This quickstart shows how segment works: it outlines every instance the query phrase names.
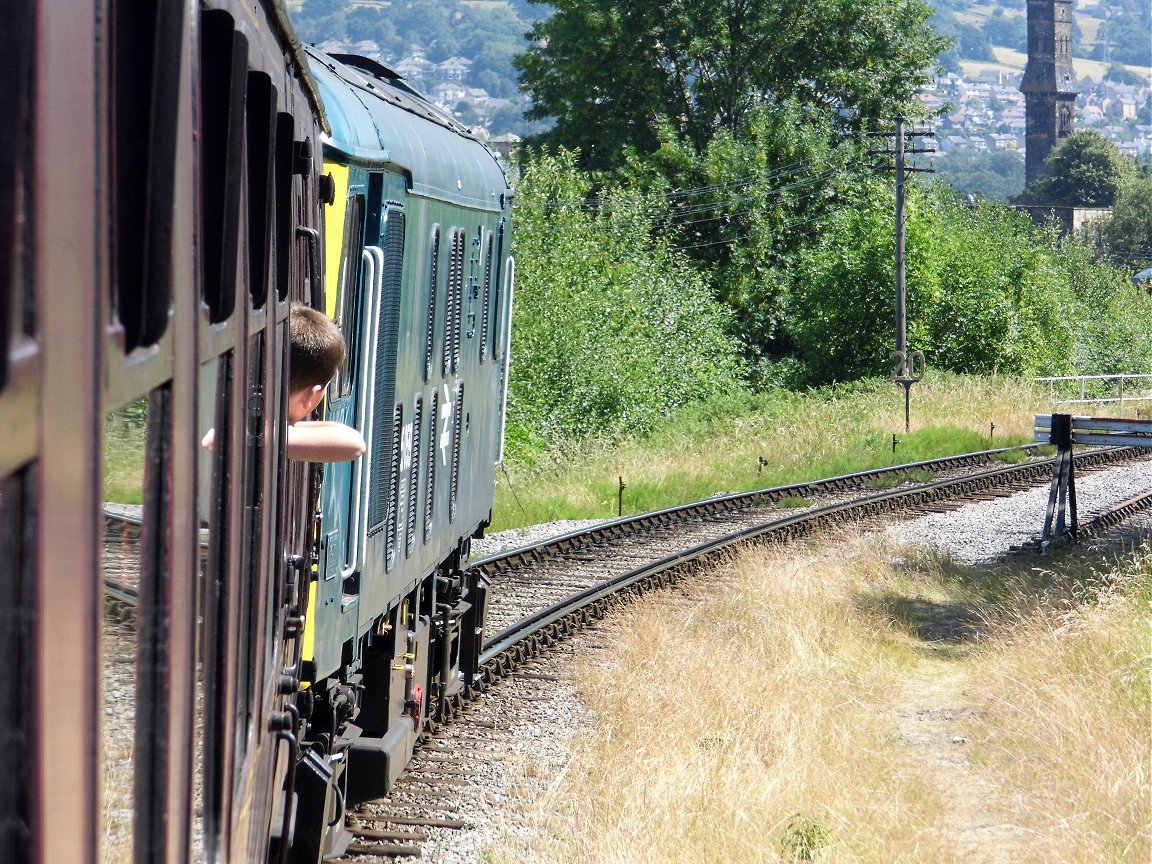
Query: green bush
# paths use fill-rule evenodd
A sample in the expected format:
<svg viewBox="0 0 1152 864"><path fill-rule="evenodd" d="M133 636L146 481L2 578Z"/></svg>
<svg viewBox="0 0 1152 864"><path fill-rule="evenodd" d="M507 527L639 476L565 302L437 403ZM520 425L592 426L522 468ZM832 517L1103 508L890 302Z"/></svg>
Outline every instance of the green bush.
<svg viewBox="0 0 1152 864"><path fill-rule="evenodd" d="M660 214L645 198L610 189L594 202L586 201L590 186L576 171L572 154L540 158L527 165L518 193L516 248L518 265L509 410L509 447L514 457L594 434L607 437L646 432L661 418L683 405L738 386L743 371L737 343L725 334L730 312L710 297L702 277L660 238L653 219Z"/></svg>
<svg viewBox="0 0 1152 864"><path fill-rule="evenodd" d="M909 185L906 216L907 327L909 347L925 352L929 368L978 374L998 372L1033 376L1147 371L1152 365L1152 300L1129 285L1120 270L1092 262L1089 248L1034 226L1026 215L991 202L969 208L942 184L925 189ZM842 210L828 221L815 245L795 257L787 325L803 367L800 383L817 384L885 373L895 342L894 233L891 198L874 185L855 207Z"/></svg>

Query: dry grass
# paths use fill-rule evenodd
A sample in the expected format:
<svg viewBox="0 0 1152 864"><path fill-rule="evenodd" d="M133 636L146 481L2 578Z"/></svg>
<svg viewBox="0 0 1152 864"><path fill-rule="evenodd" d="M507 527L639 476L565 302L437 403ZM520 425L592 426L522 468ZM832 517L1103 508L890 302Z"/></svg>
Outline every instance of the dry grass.
<svg viewBox="0 0 1152 864"><path fill-rule="evenodd" d="M974 671L974 686L988 707L981 719L980 733L987 742L986 765L1006 787L1020 790L1019 818L1034 838L1034 860L1089 862L1152 861L1152 727L1152 654L1150 561L1147 548L1102 576L1090 573L1070 584L1088 586L1084 596L1039 607L1026 615L1012 616L996 630L997 646ZM1140 590L1123 589L1131 576L1142 580Z"/></svg>
<svg viewBox="0 0 1152 864"><path fill-rule="evenodd" d="M963 74L970 77L976 76L986 71L1023 71L1027 62L1027 53L999 46L992 46L992 53L996 62L963 60L960 63ZM1109 63L1075 56L1073 60L1073 69L1078 78L1088 75L1100 80L1109 69ZM1094 41L1095 32L1099 25L1091 19L1086 19L1088 23L1085 30L1086 44ZM1128 70L1138 74L1148 75L1151 70L1148 65L1141 66L1122 64Z"/></svg>
<svg viewBox="0 0 1152 864"><path fill-rule="evenodd" d="M821 549L744 552L722 568L708 592L640 603L614 629L609 662L584 669L580 690L595 713L596 725L579 741L564 780L531 802L535 832L530 841L507 841L488 860L566 864L795 861L864 862L1120 862L1149 860L1148 554L1113 581L1138 582L1144 591L1082 592L1074 602L1041 600L1033 577L1025 574L1007 600L988 603L979 584L945 562L907 552L893 568L893 552L874 541L857 541L848 560ZM924 619L904 614L913 605L979 622L980 638L925 641Z"/></svg>

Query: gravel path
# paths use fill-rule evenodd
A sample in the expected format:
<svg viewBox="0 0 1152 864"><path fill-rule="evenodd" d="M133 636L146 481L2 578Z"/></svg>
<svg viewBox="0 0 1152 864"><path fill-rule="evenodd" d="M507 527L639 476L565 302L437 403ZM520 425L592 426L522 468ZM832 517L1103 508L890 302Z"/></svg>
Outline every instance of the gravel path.
<svg viewBox="0 0 1152 864"><path fill-rule="evenodd" d="M1008 497L970 504L949 513L934 513L887 529L888 536L897 542L926 544L950 555L957 561L971 565L989 564L1012 547L1036 540L1041 536L1049 494L1048 488L1032 490ZM1079 520L1085 521L1119 503L1152 489L1152 458L1117 468L1107 469L1077 477L1075 481Z"/></svg>

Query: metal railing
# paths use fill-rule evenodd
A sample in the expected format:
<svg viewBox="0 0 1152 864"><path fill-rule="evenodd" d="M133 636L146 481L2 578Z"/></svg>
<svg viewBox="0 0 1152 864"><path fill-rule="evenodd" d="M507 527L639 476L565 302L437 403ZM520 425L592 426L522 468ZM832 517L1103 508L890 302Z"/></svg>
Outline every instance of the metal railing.
<svg viewBox="0 0 1152 864"><path fill-rule="evenodd" d="M1049 384L1052 404L1118 403L1121 411L1125 402L1137 402L1152 401L1152 374L1117 373L1108 375L1063 376L1034 378L1035 382ZM1072 394L1071 398L1066 395L1070 390Z"/></svg>

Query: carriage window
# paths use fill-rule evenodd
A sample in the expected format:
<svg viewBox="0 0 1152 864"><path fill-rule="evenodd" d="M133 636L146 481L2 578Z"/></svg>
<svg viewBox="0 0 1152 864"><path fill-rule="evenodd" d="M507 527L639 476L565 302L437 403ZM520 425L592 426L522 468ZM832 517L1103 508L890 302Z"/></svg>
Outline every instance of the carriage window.
<svg viewBox="0 0 1152 864"><path fill-rule="evenodd" d="M288 298L292 279L293 219L293 199L295 140L295 120L291 114L280 112L276 119L275 150L275 170L274 208L275 230L273 251L275 279L278 297L281 302Z"/></svg>
<svg viewBox="0 0 1152 864"><path fill-rule="evenodd" d="M351 391L355 371L352 367L355 348L354 343L359 333L360 293L359 289L361 279L365 199L363 195L353 195L348 198L335 303L336 321L348 341L348 352L332 383L330 391L334 398L342 398Z"/></svg>
<svg viewBox="0 0 1152 864"><path fill-rule="evenodd" d="M248 249L249 287L253 308L260 308L266 303L268 292L273 197L273 172L275 144L277 91L269 76L263 73L249 72L246 115L247 148Z"/></svg>
<svg viewBox="0 0 1152 864"><path fill-rule="evenodd" d="M156 343L166 330L170 305L172 242L179 113L169 108L178 101L182 62L183 12L172 4L158 4L137 0L115 0L108 16L111 24L113 140L110 156L113 225L110 254L113 270L113 304L124 332L124 351Z"/></svg>
<svg viewBox="0 0 1152 864"><path fill-rule="evenodd" d="M32 141L29 132L32 127L32 72L35 61L35 15L31 3L10 4L5 20L8 47L0 57L0 115L7 119L0 127L0 390L5 386L10 339L18 341L21 332L31 336L34 331L33 321L22 321L25 314L31 316L33 281L24 277L22 249L31 246L30 237L34 220L30 218L31 194Z"/></svg>
<svg viewBox="0 0 1152 864"><path fill-rule="evenodd" d="M183 695L174 695L168 660L173 650L173 632L191 633L193 611L173 612L174 585L191 586L191 572L173 570L174 539L171 528L174 403L171 384L166 384L107 417L105 428L105 484L103 577L106 600L103 639L105 674L102 689L104 700L102 834L104 861L132 860L132 850L140 848L141 838L155 838L168 818L164 804L170 748L169 722ZM175 614L188 616L174 623Z"/></svg>
<svg viewBox="0 0 1152 864"><path fill-rule="evenodd" d="M32 707L28 695L34 689L35 659L31 650L36 619L35 552L35 506L36 470L34 465L0 481L0 560L5 564L0 570L0 650L6 659L5 675L0 676L0 716L8 748L15 753L30 753L35 744L32 738ZM16 861L32 861L33 814L32 763L27 757L11 760L4 783L0 784L0 813L5 814L0 829L0 847Z"/></svg>
<svg viewBox="0 0 1152 864"><path fill-rule="evenodd" d="M133 766L136 754L136 721L138 693L134 683L136 676L137 637L136 622L141 576L145 456L147 444L148 399L141 399L107 416L105 423L104 515L103 574L105 585L105 620L103 630L103 652L106 672L102 690L104 704L102 829L103 861L131 860L134 801Z"/></svg>
<svg viewBox="0 0 1152 864"><path fill-rule="evenodd" d="M234 29L232 16L221 10L202 12L201 71L201 144L203 167L201 178L202 211L201 224L203 256L203 294L213 323L223 321L232 316L235 305L241 182L243 166L244 105L247 88L247 39Z"/></svg>

